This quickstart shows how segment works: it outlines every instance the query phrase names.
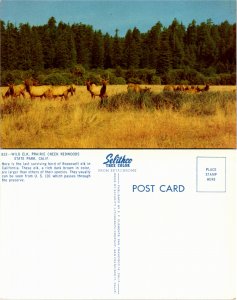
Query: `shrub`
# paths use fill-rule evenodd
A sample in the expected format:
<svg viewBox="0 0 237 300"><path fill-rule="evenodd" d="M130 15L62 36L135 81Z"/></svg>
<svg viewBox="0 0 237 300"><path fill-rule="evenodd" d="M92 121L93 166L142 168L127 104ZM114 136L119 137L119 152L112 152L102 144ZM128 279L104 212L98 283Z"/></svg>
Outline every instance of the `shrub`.
<svg viewBox="0 0 237 300"><path fill-rule="evenodd" d="M212 66L213 67L204 68L199 71L205 76L211 76L216 74L216 68Z"/></svg>
<svg viewBox="0 0 237 300"><path fill-rule="evenodd" d="M117 77L121 77L125 78L125 71L119 66L117 66L114 72L115 76Z"/></svg>
<svg viewBox="0 0 237 300"><path fill-rule="evenodd" d="M217 107L216 103L216 99L218 99L218 96L217 98L216 93L200 93L202 94L193 95L193 100L195 101L190 101L190 106L188 110L185 112L189 115L196 116L201 115L205 116L214 115L216 112Z"/></svg>
<svg viewBox="0 0 237 300"><path fill-rule="evenodd" d="M75 66L69 71L75 76L81 78L83 78L86 72L85 68L80 64Z"/></svg>
<svg viewBox="0 0 237 300"><path fill-rule="evenodd" d="M105 104L104 103L104 107L109 111L113 111L119 109L121 107L125 107L129 105L129 100L128 93L120 93L115 95L114 95L108 99L110 100Z"/></svg>
<svg viewBox="0 0 237 300"><path fill-rule="evenodd" d="M155 84L160 85L161 83L161 78L159 76L155 75L153 75L151 79L150 85L151 84Z"/></svg>
<svg viewBox="0 0 237 300"><path fill-rule="evenodd" d="M124 78L122 77L111 76L110 80L109 78L109 83L111 84L122 85L126 84L126 82Z"/></svg>
<svg viewBox="0 0 237 300"><path fill-rule="evenodd" d="M188 85L189 83L189 81L187 80L181 80L179 84L184 85Z"/></svg>
<svg viewBox="0 0 237 300"><path fill-rule="evenodd" d="M93 72L89 72L86 74L86 78L84 79L89 80L92 82L96 84L100 84L101 82L101 76Z"/></svg>
<svg viewBox="0 0 237 300"><path fill-rule="evenodd" d="M15 79L12 73L10 72L3 72L1 78L1 84L2 86L6 86L10 83L14 83Z"/></svg>
<svg viewBox="0 0 237 300"><path fill-rule="evenodd" d="M219 74L220 78L220 84L223 85L235 85L236 83L236 73L229 74L221 73L223 74Z"/></svg>
<svg viewBox="0 0 237 300"><path fill-rule="evenodd" d="M162 76L162 80L166 83L177 84L181 83L180 82L184 77L184 70L180 69L172 69L174 70L169 70L167 73Z"/></svg>
<svg viewBox="0 0 237 300"><path fill-rule="evenodd" d="M154 105L156 109L162 109L160 110L167 109L171 109L175 111L180 109L184 101L183 94L178 92L162 92L164 93L157 94L152 97L153 105Z"/></svg>
<svg viewBox="0 0 237 300"><path fill-rule="evenodd" d="M138 78L127 78L127 83L142 84L142 80Z"/></svg>
<svg viewBox="0 0 237 300"><path fill-rule="evenodd" d="M206 82L213 85L219 85L221 81L221 79L219 75L216 74L211 76L206 77Z"/></svg>
<svg viewBox="0 0 237 300"><path fill-rule="evenodd" d="M32 105L32 101L29 99L23 99L17 98L19 99L9 99L1 104L0 108L1 114L2 117L5 114L14 114L28 112L29 110Z"/></svg>
<svg viewBox="0 0 237 300"><path fill-rule="evenodd" d="M72 82L72 78L70 78L70 74L66 73L52 73L54 74L47 75L44 79L42 83L44 84L57 85L64 85L71 84Z"/></svg>
<svg viewBox="0 0 237 300"><path fill-rule="evenodd" d="M162 77L162 83L167 84L183 84L184 81L185 83L186 84L203 84L207 82L207 78L204 75L197 71L193 69L187 68L183 69L176 69L170 70L165 74Z"/></svg>

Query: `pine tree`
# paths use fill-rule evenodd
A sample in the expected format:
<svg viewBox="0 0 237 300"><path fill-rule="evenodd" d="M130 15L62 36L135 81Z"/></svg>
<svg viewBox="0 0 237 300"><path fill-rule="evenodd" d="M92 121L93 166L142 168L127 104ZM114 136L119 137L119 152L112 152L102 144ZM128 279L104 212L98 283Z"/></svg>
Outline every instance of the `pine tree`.
<svg viewBox="0 0 237 300"><path fill-rule="evenodd" d="M112 68L112 42L111 38L107 32L106 35L104 37L104 67L105 69L110 68Z"/></svg>
<svg viewBox="0 0 237 300"><path fill-rule="evenodd" d="M5 58L5 68L9 70L13 70L19 68L19 59L18 54L19 56L19 50L18 46L19 42L19 34L18 30L12 23L8 22L6 27L5 34L5 38L2 42L1 48L4 52L3 54Z"/></svg>
<svg viewBox="0 0 237 300"><path fill-rule="evenodd" d="M149 65L149 58L148 54L149 52L149 48L147 38L147 34L143 34L142 38L141 49L141 50L140 67L143 68L147 68L151 67Z"/></svg>
<svg viewBox="0 0 237 300"><path fill-rule="evenodd" d="M148 31L146 39L146 42L148 46L148 51L143 54L143 56L147 57L148 61L148 67L155 69L156 69L159 55L159 48L161 32L163 26L162 25L159 21L156 25L151 28L152 29Z"/></svg>
<svg viewBox="0 0 237 300"><path fill-rule="evenodd" d="M194 19L190 25L189 23L185 36L185 51L184 64L192 68L195 68L197 61L197 29L196 22Z"/></svg>
<svg viewBox="0 0 237 300"><path fill-rule="evenodd" d="M35 70L39 70L44 68L43 53L41 41L36 27L33 27L32 30L32 35L31 40L32 46L31 50L32 64L32 68Z"/></svg>
<svg viewBox="0 0 237 300"><path fill-rule="evenodd" d="M55 67L55 44L57 27L56 25L56 21L54 17L51 17L48 21L47 25L44 26L43 25L41 35L40 33L42 47L44 63L45 68L51 68Z"/></svg>
<svg viewBox="0 0 237 300"><path fill-rule="evenodd" d="M56 39L55 46L55 66L58 68L69 68L73 67L76 63L76 50L74 41L72 33L70 26L60 22L58 26Z"/></svg>
<svg viewBox="0 0 237 300"><path fill-rule="evenodd" d="M132 61L131 63L134 68L139 68L140 64L141 57L141 53L142 47L141 49L142 41L141 34L139 30L135 27L133 30L132 35Z"/></svg>
<svg viewBox="0 0 237 300"><path fill-rule="evenodd" d="M129 29L126 34L124 44L124 60L126 68L138 68L140 64L141 52L141 35L139 30L135 27L132 32L130 29Z"/></svg>
<svg viewBox="0 0 237 300"><path fill-rule="evenodd" d="M156 71L158 75L162 75L169 71L169 70L171 67L172 62L171 57L171 50L169 42L169 35L167 30L164 30L161 35L160 46L159 53L159 57L157 61Z"/></svg>
<svg viewBox="0 0 237 300"><path fill-rule="evenodd" d="M54 67L55 55L55 41L53 40L49 29L47 28L45 31L43 36L41 40L42 40L42 47L44 62L45 68L52 68Z"/></svg>
<svg viewBox="0 0 237 300"><path fill-rule="evenodd" d="M5 27L5 23L4 22L0 20L0 35L1 33L0 40L0 45L1 53L0 66L1 70L6 70L8 68L7 57L7 36Z"/></svg>
<svg viewBox="0 0 237 300"><path fill-rule="evenodd" d="M32 69L36 71L45 68L73 68L77 63L85 68L115 68L124 76L125 71L121 69L127 67L131 76L137 76L136 68L147 68L156 69L157 73L162 76L172 69L183 69L187 67L200 71L207 75L215 72L224 73L236 72L236 24L230 24L226 21L218 25L213 24L211 18L197 26L195 19L189 24L187 29L175 19L166 30L159 22L147 32L142 34L136 27L128 30L125 37L119 37L117 28L113 37L108 34L103 35L100 31L94 31L92 26L79 23L71 25L62 23L56 24L55 18L51 17L45 25L32 27L28 24L21 24L17 27L9 22L5 25L1 20L0 40L1 44L1 70L8 70L20 69L25 70Z"/></svg>
<svg viewBox="0 0 237 300"><path fill-rule="evenodd" d="M93 40L92 51L92 68L103 68L104 58L104 50L103 39L101 31L95 31Z"/></svg>
<svg viewBox="0 0 237 300"><path fill-rule="evenodd" d="M115 69L118 66L122 66L122 42L118 35L118 29L116 29L115 34L113 41L112 50L112 65Z"/></svg>
<svg viewBox="0 0 237 300"><path fill-rule="evenodd" d="M124 44L124 51L123 60L126 68L130 68L132 65L132 58L131 60L132 52L132 33L131 29L129 29L126 34Z"/></svg>
<svg viewBox="0 0 237 300"><path fill-rule="evenodd" d="M169 35L169 41L171 50L172 58L172 66L174 69L177 68L182 68L183 66L183 62L185 54L184 49L184 41L185 29L183 25L179 23L175 18L172 23L169 27L168 29Z"/></svg>
<svg viewBox="0 0 237 300"><path fill-rule="evenodd" d="M32 52L32 43L31 36L32 38L31 28L29 24L28 23L26 24L21 24L19 30L19 42L18 46L19 52L19 58L18 56L19 62L19 66L18 64L19 69L25 70L32 69L32 67L33 59L31 54Z"/></svg>
<svg viewBox="0 0 237 300"><path fill-rule="evenodd" d="M67 28L68 32L67 36L68 40L68 46L69 58L69 62L68 66L70 67L74 67L77 63L77 54L76 49L74 36L72 31L70 27Z"/></svg>
<svg viewBox="0 0 237 300"><path fill-rule="evenodd" d="M211 35L211 29L212 23L210 19L206 21L208 23L202 22L198 28L198 41L197 46L198 44L197 57L199 62L199 66L202 67L209 67L214 64L217 60L218 55L218 51L214 40Z"/></svg>
<svg viewBox="0 0 237 300"><path fill-rule="evenodd" d="M93 36L94 34L92 26L85 25L80 23L81 24L74 24L72 25L72 29L74 37L75 44L77 56L77 63L83 65L88 68L92 67L91 66L91 62L92 54L91 55L93 40Z"/></svg>
<svg viewBox="0 0 237 300"><path fill-rule="evenodd" d="M224 21L226 22L221 23L219 27L218 28L220 40L219 41L219 59L218 68L219 72L226 72L233 71L234 73L236 62L236 24L230 25L228 21Z"/></svg>

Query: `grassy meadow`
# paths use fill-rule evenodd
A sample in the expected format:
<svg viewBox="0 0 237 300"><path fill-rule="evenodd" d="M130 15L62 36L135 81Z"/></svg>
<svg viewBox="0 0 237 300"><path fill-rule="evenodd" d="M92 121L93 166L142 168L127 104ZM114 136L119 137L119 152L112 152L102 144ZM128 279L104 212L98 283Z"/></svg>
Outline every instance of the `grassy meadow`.
<svg viewBox="0 0 237 300"><path fill-rule="evenodd" d="M163 93L163 86L159 85L150 86L152 91L143 95L127 94L127 85L107 85L108 97L100 108L100 98L92 99L85 86L78 86L75 95L66 100L39 99L31 100L27 97L15 99L0 99L1 115L1 148L236 148L236 92L234 86L211 86L209 91L192 95L180 92Z"/></svg>

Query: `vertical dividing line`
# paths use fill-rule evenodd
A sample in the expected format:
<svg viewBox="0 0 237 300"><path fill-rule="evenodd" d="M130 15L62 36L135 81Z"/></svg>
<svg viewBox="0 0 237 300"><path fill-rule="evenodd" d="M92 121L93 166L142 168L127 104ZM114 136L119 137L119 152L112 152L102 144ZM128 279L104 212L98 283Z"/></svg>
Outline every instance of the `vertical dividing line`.
<svg viewBox="0 0 237 300"><path fill-rule="evenodd" d="M120 201L120 175L118 172L117 177L117 290L119 295L120 293L120 245L121 247L120 238L120 210L121 206Z"/></svg>
<svg viewBox="0 0 237 300"><path fill-rule="evenodd" d="M198 192L198 157L196 157L196 192Z"/></svg>
<svg viewBox="0 0 237 300"><path fill-rule="evenodd" d="M115 295L119 295L120 291L120 180L119 173L114 173L113 176L114 176L113 183L114 196L113 203L113 255L113 276L114 280L113 281L114 285L113 287L114 293Z"/></svg>
<svg viewBox="0 0 237 300"><path fill-rule="evenodd" d="M118 294L117 285L117 173L114 172L113 175L114 176L113 181L113 189L114 193L113 202L113 275L114 287L113 285L114 290L114 294L116 295Z"/></svg>

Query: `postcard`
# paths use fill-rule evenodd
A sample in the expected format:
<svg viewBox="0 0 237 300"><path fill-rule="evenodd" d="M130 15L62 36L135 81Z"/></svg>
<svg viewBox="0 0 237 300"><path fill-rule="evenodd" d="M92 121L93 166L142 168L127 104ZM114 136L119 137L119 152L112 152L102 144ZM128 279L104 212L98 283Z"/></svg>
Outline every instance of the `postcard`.
<svg viewBox="0 0 237 300"><path fill-rule="evenodd" d="M0 197L0 299L156 299L161 300L236 299L236 164L236 1L135 1L112 0L74 1L2 1L0 3L1 40L0 135L1 139L0 160L1 172Z"/></svg>

